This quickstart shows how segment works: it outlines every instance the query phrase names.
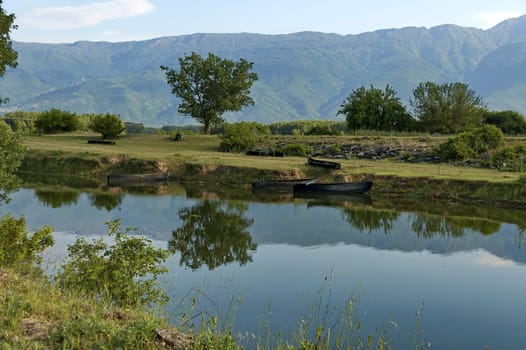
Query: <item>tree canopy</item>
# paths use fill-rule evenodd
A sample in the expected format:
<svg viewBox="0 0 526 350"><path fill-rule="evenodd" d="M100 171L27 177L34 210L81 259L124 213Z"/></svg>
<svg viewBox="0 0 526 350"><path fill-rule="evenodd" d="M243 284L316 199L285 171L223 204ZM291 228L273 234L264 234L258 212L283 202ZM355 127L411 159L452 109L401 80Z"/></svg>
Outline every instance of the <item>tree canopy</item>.
<svg viewBox="0 0 526 350"><path fill-rule="evenodd" d="M20 164L24 150L19 135L12 132L10 127L5 123L0 120L0 202L8 199L7 194L17 188L17 178L13 175ZM12 49L12 43L10 37L10 32L18 27L14 23L15 16L12 14L7 14L2 7L2 1L0 0L0 77L4 76L7 66L14 68L17 64L17 52ZM0 104L5 101L0 98Z"/></svg>
<svg viewBox="0 0 526 350"><path fill-rule="evenodd" d="M22 160L25 150L20 139L20 134L11 131L11 128L4 122L0 120L0 202L8 200L8 194L16 190L18 186L18 180L14 173L18 168Z"/></svg>
<svg viewBox="0 0 526 350"><path fill-rule="evenodd" d="M514 111L506 110L508 111L489 111L484 114L484 122L487 124L493 125L500 128L505 134L513 135L522 134L526 134L526 120L524 116L518 112Z"/></svg>
<svg viewBox="0 0 526 350"><path fill-rule="evenodd" d="M474 91L470 89L468 85L463 83L449 83L439 84L432 82L421 83L413 91L413 97L410 102L413 109L413 115L417 118L424 131L435 133L452 134L462 131L478 127L482 125L485 106L481 97L476 95Z"/></svg>
<svg viewBox="0 0 526 350"><path fill-rule="evenodd" d="M204 133L209 134L212 125L223 122L222 114L231 111L240 111L243 107L254 104L253 99L249 96L252 83L258 79L257 73L252 72L253 63L241 58L237 62L227 59L223 59L209 52L207 59L196 53L179 58L179 70L175 70L165 66L160 66L166 75L167 83L172 87L172 93L181 99L178 108L179 113L191 116L204 125Z"/></svg>
<svg viewBox="0 0 526 350"><path fill-rule="evenodd" d="M93 116L89 124L90 129L95 132L101 133L103 139L114 139L118 137L118 135L125 131L126 128L124 123L119 116L114 114L107 113Z"/></svg>
<svg viewBox="0 0 526 350"><path fill-rule="evenodd" d="M337 114L345 115L349 129L356 130L360 129L383 130L387 131L394 130L409 130L412 126L414 121L396 95L395 91L391 86L387 85L384 91L371 85L367 90L363 85L357 89L353 90L341 107Z"/></svg>
<svg viewBox="0 0 526 350"><path fill-rule="evenodd" d="M7 14L2 7L2 0L0 0L0 78L4 75L6 71L6 67L10 67L15 68L17 64L17 60L18 56L17 52L13 50L12 46L12 42L10 38L10 32L18 27L14 23L15 18L14 14ZM0 104L6 101L0 98Z"/></svg>

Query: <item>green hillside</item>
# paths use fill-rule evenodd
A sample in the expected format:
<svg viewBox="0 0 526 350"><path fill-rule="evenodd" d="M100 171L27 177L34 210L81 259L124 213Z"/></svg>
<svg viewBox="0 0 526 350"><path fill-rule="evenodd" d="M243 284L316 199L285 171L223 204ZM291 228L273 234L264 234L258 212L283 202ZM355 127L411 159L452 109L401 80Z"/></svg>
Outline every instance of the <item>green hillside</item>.
<svg viewBox="0 0 526 350"><path fill-rule="evenodd" d="M491 109L514 109L526 115L526 33L526 16L506 21L489 30L482 30L451 25L443 25L428 29L413 27L385 30L346 36L309 32L284 35L238 34L197 34L121 43L93 42L79 42L68 44L14 43L14 47L19 53L19 66L14 70L9 70L0 82L0 96L10 98L11 102L2 106L3 110L42 110L57 108L82 113L117 113L128 121L142 122L148 125L187 124L193 120L177 115L177 100L166 83L159 67L164 64L175 68L181 55L193 52L204 54L212 52L220 56L237 60L242 57L254 62L254 70L260 77L251 90L256 104L240 112L226 115L228 120L252 120L265 123L298 119L335 119L339 106L354 88L371 84L383 88L387 84L393 86L404 103L408 104L413 89L422 81L447 82L465 82L484 98Z"/></svg>

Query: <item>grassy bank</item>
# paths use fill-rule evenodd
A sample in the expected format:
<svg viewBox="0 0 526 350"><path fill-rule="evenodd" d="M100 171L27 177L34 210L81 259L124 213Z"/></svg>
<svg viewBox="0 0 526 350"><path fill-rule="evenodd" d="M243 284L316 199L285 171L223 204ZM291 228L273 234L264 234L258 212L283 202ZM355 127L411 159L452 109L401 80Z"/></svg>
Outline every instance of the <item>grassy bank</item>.
<svg viewBox="0 0 526 350"><path fill-rule="evenodd" d="M337 170L328 170L307 166L305 157L257 157L236 153L218 152L219 142L218 136L188 135L181 141L175 142L166 136L158 135L125 136L117 140L117 145L99 145L87 144L87 140L95 136L90 134L30 136L25 141L29 151L22 167L23 171L35 174L69 174L86 175L103 180L106 173L144 173L166 171L177 180L196 180L227 185L249 187L251 181L258 179L315 177L323 181L352 181L367 178L375 181L371 195L404 196L419 198L467 201L496 202L505 206L526 206L526 183L519 173L442 164L410 163L391 160L367 160L359 159L341 160L342 168ZM336 143L371 143L384 145L433 146L445 141L443 137L423 137L279 136L271 136L261 140L260 144L274 144L280 141L292 143L304 143L321 142L330 145ZM511 138L506 143L513 144L522 141Z"/></svg>
<svg viewBox="0 0 526 350"><path fill-rule="evenodd" d="M0 315L0 344L2 349L88 349L122 348L163 349L163 341L158 334L169 332L177 334L165 321L143 310L118 308L83 296L65 293L56 288L42 275L27 276L21 275L14 271L0 271L0 304L2 311Z"/></svg>

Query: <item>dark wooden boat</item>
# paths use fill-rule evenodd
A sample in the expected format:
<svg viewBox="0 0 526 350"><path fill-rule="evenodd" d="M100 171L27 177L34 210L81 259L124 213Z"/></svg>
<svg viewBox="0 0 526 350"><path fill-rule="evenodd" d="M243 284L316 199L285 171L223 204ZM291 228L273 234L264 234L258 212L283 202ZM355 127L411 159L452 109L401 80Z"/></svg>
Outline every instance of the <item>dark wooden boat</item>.
<svg viewBox="0 0 526 350"><path fill-rule="evenodd" d="M310 165L331 169L340 169L342 165L338 162L323 160L316 159L311 157L308 157L308 164Z"/></svg>
<svg viewBox="0 0 526 350"><path fill-rule="evenodd" d="M341 193L364 193L369 191L372 187L373 183L370 181L366 181L364 182L356 182L334 183L318 183L298 184L293 186L293 191L295 194L301 192L312 192L332 194Z"/></svg>
<svg viewBox="0 0 526 350"><path fill-rule="evenodd" d="M169 177L168 173L155 173L153 174L137 174L132 175L108 174L107 177L107 182L108 186L131 185L157 184L161 182L167 182Z"/></svg>
<svg viewBox="0 0 526 350"><path fill-rule="evenodd" d="M316 179L291 179L287 180L272 180L258 181L252 182L252 188L256 190L262 189L277 190L288 190L292 191L294 185L303 184L308 184L313 183L317 181Z"/></svg>

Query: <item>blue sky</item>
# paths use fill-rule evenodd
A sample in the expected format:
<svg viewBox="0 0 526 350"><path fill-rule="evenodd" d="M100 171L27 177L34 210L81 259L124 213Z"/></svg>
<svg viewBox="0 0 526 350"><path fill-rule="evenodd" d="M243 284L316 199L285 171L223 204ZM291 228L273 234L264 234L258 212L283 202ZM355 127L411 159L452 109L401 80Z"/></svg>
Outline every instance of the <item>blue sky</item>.
<svg viewBox="0 0 526 350"><path fill-rule="evenodd" d="M431 27L445 23L487 29L505 19L526 14L526 0L343 0L127 0L3 0L4 11L16 14L19 29L12 33L12 39L17 41L54 43L84 40L97 41L117 41L140 40L164 36L198 33L233 33L246 32L270 34L282 34L303 31L314 31L343 34L354 34L381 29L411 26Z"/></svg>

